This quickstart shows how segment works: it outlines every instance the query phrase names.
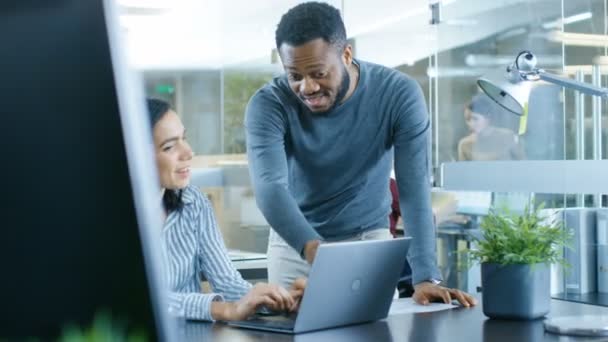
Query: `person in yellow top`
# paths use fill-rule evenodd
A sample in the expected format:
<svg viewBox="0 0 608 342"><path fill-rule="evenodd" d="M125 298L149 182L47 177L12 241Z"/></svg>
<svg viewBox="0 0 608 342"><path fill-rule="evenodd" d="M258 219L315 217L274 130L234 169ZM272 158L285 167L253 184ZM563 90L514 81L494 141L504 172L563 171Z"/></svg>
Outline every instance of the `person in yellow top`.
<svg viewBox="0 0 608 342"><path fill-rule="evenodd" d="M500 160L516 160L525 159L525 155L519 137L512 131L508 129L494 126L491 121L502 111L498 104L497 104L484 94L477 94L465 107L464 115L466 123L470 130L470 134L460 140L458 146L458 160L463 161L468 161L475 160L479 161Z"/></svg>

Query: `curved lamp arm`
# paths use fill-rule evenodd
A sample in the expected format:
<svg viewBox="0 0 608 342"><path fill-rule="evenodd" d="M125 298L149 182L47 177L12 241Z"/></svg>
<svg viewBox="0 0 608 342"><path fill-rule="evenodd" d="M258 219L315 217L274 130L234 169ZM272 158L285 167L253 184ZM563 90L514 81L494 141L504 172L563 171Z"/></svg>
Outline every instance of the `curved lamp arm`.
<svg viewBox="0 0 608 342"><path fill-rule="evenodd" d="M576 90L586 94L608 98L608 89L599 87L582 82L559 76L549 73L542 69L536 68L537 58L529 51L523 51L518 54L514 63L507 68L508 76L512 81L535 81L539 79L567 88Z"/></svg>
<svg viewBox="0 0 608 342"><path fill-rule="evenodd" d="M597 87L586 83L581 82L567 78L558 76L548 73L539 68L538 73L540 79L545 81L559 85L565 88L573 89L589 95L599 96L604 98L608 98L608 89L604 88Z"/></svg>

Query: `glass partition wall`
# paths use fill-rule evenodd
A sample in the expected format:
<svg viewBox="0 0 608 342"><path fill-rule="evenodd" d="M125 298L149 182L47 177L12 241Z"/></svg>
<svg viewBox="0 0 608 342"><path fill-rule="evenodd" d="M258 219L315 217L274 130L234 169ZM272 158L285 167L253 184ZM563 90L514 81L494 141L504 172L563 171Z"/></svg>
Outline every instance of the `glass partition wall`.
<svg viewBox="0 0 608 342"><path fill-rule="evenodd" d="M482 190L492 192L492 205L497 207L500 199L512 209L533 199L535 204L562 211L565 225L573 231L572 249L567 251L570 268L565 271L553 269L552 292L556 297L608 305L605 282L606 272L605 227L603 194L608 190L603 174L607 171L605 127L606 101L540 81L533 84L527 108L527 115L520 117L510 113L490 101L483 102L480 98L487 98L476 84L477 78L510 65L520 51L530 50L538 57L538 67L554 74L606 87L606 48L608 37L606 33L606 1L580 1L554 0L486 2L470 0L450 2L443 7L444 18L438 29L437 61L428 77L437 78L433 99L437 102L435 126L433 166L439 188L460 190ZM462 44L453 45L458 38L462 39Z"/></svg>
<svg viewBox="0 0 608 342"><path fill-rule="evenodd" d="M608 19L608 2L604 0L596 0L580 1L564 0L564 21L569 21L561 34L555 34L554 39L562 43L564 48L564 74L573 79L603 87L608 87ZM580 246L576 246L578 254L577 264L583 271L586 264L591 271L589 278L590 286L586 289L569 288L567 280L564 290L559 296L566 299L608 305L608 267L606 263L608 252L606 248L606 192L602 185L607 183L603 178L597 178L598 187L587 193L579 193L568 196L568 207L584 207L593 208L596 213L594 236L587 250ZM607 101L568 90L564 95L565 109L566 158L574 160L591 160L606 161L607 135L606 125ZM566 275L566 279L581 277L581 273L575 266L573 271ZM575 236L580 244L579 236Z"/></svg>
<svg viewBox="0 0 608 342"><path fill-rule="evenodd" d="M511 64L521 50L530 50L538 57L538 66L552 73L607 87L607 64L606 0L510 0L496 1L474 0L380 0L373 3L361 0L327 1L341 10L356 58L385 65L406 73L420 83L427 101L432 124L431 170L433 177L433 202L438 225L438 259L447 284L474 292L479 277L476 269L464 269L458 250L470 246L470 238L488 207L500 202L518 210L532 198L550 208L601 207L606 182L595 174L580 179L568 172L589 167L559 163L598 160L605 160L608 140L605 127L606 103L545 82L534 83L526 117L517 117L484 98L476 83L478 77ZM274 41L274 31L281 15L300 1L269 0L253 2L241 0L221 0L139 1L117 0L122 10L121 19L133 66L142 72L148 95L168 100L182 118L195 154L193 180L211 199L227 246L231 249L265 254L269 226L257 208L250 185L245 155L244 110L248 100L260 86L283 72ZM564 186L526 188L526 184L542 183L543 171ZM512 167L520 173L498 178L496 170ZM441 15L434 17L428 3L440 3ZM563 275L554 293L567 292Z"/></svg>

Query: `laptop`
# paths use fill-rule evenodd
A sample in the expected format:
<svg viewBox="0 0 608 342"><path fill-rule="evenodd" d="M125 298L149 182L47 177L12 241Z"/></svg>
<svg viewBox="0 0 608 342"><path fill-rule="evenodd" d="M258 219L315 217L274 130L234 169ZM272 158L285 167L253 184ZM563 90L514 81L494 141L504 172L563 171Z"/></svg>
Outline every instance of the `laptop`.
<svg viewBox="0 0 608 342"><path fill-rule="evenodd" d="M162 226L149 122L145 110L143 84L129 77L126 59L121 57L117 9L111 0L55 1L0 1L0 39L6 47L0 55L1 92L4 160L0 173L2 181L2 247L0 253L2 308L0 315L0 341L41 340L60 340L68 334L73 341L82 333L91 336L91 328L116 338L129 336L143 340L174 340L163 289L164 281L157 267L161 265L156 244Z"/></svg>
<svg viewBox="0 0 608 342"><path fill-rule="evenodd" d="M400 274L405 261L411 237L387 240L372 240L322 244L319 248L309 275L306 289L297 314L269 316L256 315L247 320L227 322L228 326L293 334L379 320L387 317Z"/></svg>

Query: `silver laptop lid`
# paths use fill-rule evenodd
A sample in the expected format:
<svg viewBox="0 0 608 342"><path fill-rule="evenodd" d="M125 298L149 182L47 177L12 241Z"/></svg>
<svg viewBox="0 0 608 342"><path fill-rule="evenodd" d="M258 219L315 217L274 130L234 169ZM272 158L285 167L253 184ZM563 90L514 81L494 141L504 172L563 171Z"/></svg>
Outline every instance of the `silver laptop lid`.
<svg viewBox="0 0 608 342"><path fill-rule="evenodd" d="M310 272L306 289L295 325L294 332L302 332L381 319L387 316L401 271L405 262L408 248L411 238L399 238L388 240L372 240L323 244L319 248Z"/></svg>

